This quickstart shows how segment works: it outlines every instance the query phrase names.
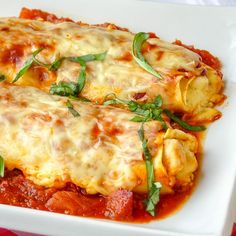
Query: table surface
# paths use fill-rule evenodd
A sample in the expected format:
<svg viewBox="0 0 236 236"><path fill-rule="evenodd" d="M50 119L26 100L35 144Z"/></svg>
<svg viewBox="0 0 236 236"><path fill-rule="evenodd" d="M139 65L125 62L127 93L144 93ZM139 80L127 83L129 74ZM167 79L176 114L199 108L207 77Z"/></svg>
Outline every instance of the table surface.
<svg viewBox="0 0 236 236"><path fill-rule="evenodd" d="M236 6L236 0L143 0L145 1L149 1L167 3L183 4L200 5L207 5L226 6ZM39 235L29 233L16 231L12 231L7 229L0 228L0 236L41 236ZM232 235L230 236L236 236L236 224L235 222L232 231ZM236 222L236 218L235 221Z"/></svg>

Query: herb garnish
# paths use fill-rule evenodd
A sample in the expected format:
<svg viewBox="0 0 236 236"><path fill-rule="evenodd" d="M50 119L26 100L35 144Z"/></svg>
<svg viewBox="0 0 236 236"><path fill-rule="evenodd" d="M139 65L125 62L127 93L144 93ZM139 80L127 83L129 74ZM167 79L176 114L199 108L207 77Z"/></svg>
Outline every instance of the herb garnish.
<svg viewBox="0 0 236 236"><path fill-rule="evenodd" d="M83 89L85 85L86 75L86 65L85 61L83 61L79 62L79 63L81 67L80 68L80 72L79 76L77 80L77 93L80 93Z"/></svg>
<svg viewBox="0 0 236 236"><path fill-rule="evenodd" d="M146 207L146 211L150 213L153 216L155 216L155 207L159 201L160 195L160 190L162 186L160 182L155 182L154 169L150 152L147 145L148 141L144 136L144 123L151 120L157 120L161 122L164 129L167 129L167 125L162 118L161 115L163 111L161 107L162 107L162 98L160 95L156 97L153 103L140 104L134 101L128 101L117 98L115 94L110 94L105 97L105 99L112 95L115 98L104 102L104 105L115 105L120 104L128 106L129 110L133 112L139 116L132 117L131 121L138 122L142 122L141 128L138 131L139 137L142 143L143 150L145 163L146 167L147 177L148 197L145 202Z"/></svg>
<svg viewBox="0 0 236 236"><path fill-rule="evenodd" d="M44 63L37 59L36 56L44 49L42 48L39 49L35 51L34 50L32 57L27 60L26 61L23 65L23 66L17 74L12 82L14 83L27 72L34 62L35 63L46 68L51 71L55 71L58 70L64 60L68 60L74 62L79 63L81 67L79 76L77 80L77 83L73 82L67 82L61 81L57 84L52 84L50 88L50 93L62 96L76 96L81 92L85 85L86 77L86 62L95 61L102 61L105 59L106 55L107 52L102 53L98 54L88 54L83 56L77 57L62 57L56 60L50 64Z"/></svg>
<svg viewBox="0 0 236 236"><path fill-rule="evenodd" d="M78 63L83 62L98 61L103 61L105 59L107 52L103 52L105 53L93 54L88 54L83 56L77 57L69 57L65 59L67 59L73 62L77 62Z"/></svg>
<svg viewBox="0 0 236 236"><path fill-rule="evenodd" d="M140 32L141 33L137 33L134 38L132 48L132 53L134 58L139 65L148 72L160 79L162 79L162 77L146 60L142 54L141 49L144 42L148 39L149 39L150 35L148 33Z"/></svg>
<svg viewBox="0 0 236 236"><path fill-rule="evenodd" d="M53 94L59 95L62 96L76 96L78 92L78 87L77 83L71 82L60 81L58 84L55 84L55 83L51 85L50 89L50 93Z"/></svg>
<svg viewBox="0 0 236 236"><path fill-rule="evenodd" d="M144 158L146 166L147 177L148 197L145 202L146 207L146 211L150 213L153 216L155 216L156 212L155 213L155 208L160 199L160 191L162 186L160 182L155 182L154 168L151 155L147 145L148 143L147 139L145 139L144 130L144 123L142 123L141 127L138 131L139 137L142 143Z"/></svg>
<svg viewBox="0 0 236 236"><path fill-rule="evenodd" d="M75 62L80 64L80 73L78 78L77 79L77 83L73 82L60 82L57 84L52 84L50 88L50 93L62 96L78 96L78 95L83 89L85 85L86 77L86 62L93 61L102 61L105 59L106 53L105 51L104 53L98 54L90 54L78 57L69 57L62 59L64 60L66 59L70 61Z"/></svg>
<svg viewBox="0 0 236 236"><path fill-rule="evenodd" d="M6 80L6 76L2 74L0 74L0 82L2 82Z"/></svg>
<svg viewBox="0 0 236 236"><path fill-rule="evenodd" d="M4 177L4 160L2 156L0 156L0 177Z"/></svg>
<svg viewBox="0 0 236 236"><path fill-rule="evenodd" d="M167 109L162 109L162 103L163 105L162 97L159 95L155 98L153 103L140 104L134 101L130 101L124 100L117 98L115 94L108 94L105 98L104 106L105 105L115 105L120 104L128 106L129 110L133 112L139 116L132 117L131 121L138 122L146 122L152 120L156 120L160 121L162 125L165 130L168 128L165 122L162 117L162 113L164 113L172 120L178 124L183 128L187 130L197 132L205 130L207 128L204 126L194 126L187 123L179 118L170 111ZM110 100L105 101L109 96L113 96L115 98Z"/></svg>
<svg viewBox="0 0 236 236"><path fill-rule="evenodd" d="M163 112L172 120L178 124L185 129L191 131L197 132L206 130L206 127L204 126L194 126L187 123L176 116L170 111L166 109L165 108Z"/></svg>
<svg viewBox="0 0 236 236"><path fill-rule="evenodd" d="M60 57L62 58L56 59L51 65L50 63L49 69L50 71L54 71L58 70L62 63L66 58L64 57Z"/></svg>
<svg viewBox="0 0 236 236"><path fill-rule="evenodd" d="M85 102L89 103L88 102L90 103L91 101L88 99L83 97L77 97L72 95L68 97L72 100L77 100Z"/></svg>
<svg viewBox="0 0 236 236"><path fill-rule="evenodd" d="M13 83L14 83L27 72L32 65L35 60L36 59L34 59L36 55L40 53L43 49L41 48L37 50L33 52L33 53L32 57L25 61L25 62L20 70L17 74L12 82Z"/></svg>
<svg viewBox="0 0 236 236"><path fill-rule="evenodd" d="M114 99L108 100L104 102L104 105L114 105L118 104L127 105L130 111L134 112L138 116L134 116L131 120L131 121L138 122L144 122L152 120L156 120L160 121L162 125L165 130L167 129L167 126L163 119L161 115L163 111L162 107L161 109L162 103L162 97L159 95L155 98L153 103L140 104L134 101L130 101L124 100L117 98L115 94L110 94L105 97L105 101L109 96L114 96Z"/></svg>
<svg viewBox="0 0 236 236"><path fill-rule="evenodd" d="M44 63L40 61L35 57L38 56L33 54L33 59L35 63L44 67L45 67L51 71L55 71L58 70L58 69L61 65L65 58L66 57L62 57L58 59L57 58L54 62L50 63L52 64ZM42 48L41 51L43 50Z"/></svg>
<svg viewBox="0 0 236 236"><path fill-rule="evenodd" d="M68 108L68 109L74 117L77 117L81 115L75 110L73 104L69 101L71 100L67 100L66 105Z"/></svg>

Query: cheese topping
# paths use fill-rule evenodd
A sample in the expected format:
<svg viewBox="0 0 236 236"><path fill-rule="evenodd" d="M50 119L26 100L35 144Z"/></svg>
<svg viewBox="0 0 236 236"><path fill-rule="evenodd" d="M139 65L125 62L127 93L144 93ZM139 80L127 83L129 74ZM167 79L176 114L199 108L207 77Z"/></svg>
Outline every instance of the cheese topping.
<svg viewBox="0 0 236 236"><path fill-rule="evenodd" d="M36 184L48 187L52 186L61 187L67 183L71 182L85 189L89 194L100 193L107 195L120 188L142 192L146 192L146 175L145 164L142 154L142 146L138 136L138 130L141 124L129 121L134 115L127 111L117 108L98 105L76 101L71 101L75 110L80 113L80 117L74 117L68 110L66 106L67 98L49 95L35 88L29 87L24 87L2 84L0 88L0 152L4 159L6 167L10 170L16 168L22 170L25 176ZM170 128L165 132L161 131L163 126L157 121L150 121L145 124L145 132L149 147L154 160L155 179L163 183L162 193L172 192L176 186L185 186L192 183L193 173L197 167L197 162L195 156L197 149L197 142L195 137L182 131Z"/></svg>
<svg viewBox="0 0 236 236"><path fill-rule="evenodd" d="M164 79L160 80L142 69L135 61L132 57L131 50L134 37L132 33L119 30L115 30L92 26L81 26L77 24L69 22L54 24L46 22L13 18L2 18L0 21L0 41L1 45L0 52L0 71L7 76L8 81L12 81L16 74L28 58L32 56L32 52L40 48L45 48L36 58L46 63L51 63L57 58L71 56L78 56L107 52L107 55L104 61L94 61L87 63L87 81L84 89L81 95L93 101L102 101L105 96L110 93L114 93L120 98L129 100L134 98L138 93L145 93L144 99L151 102L158 95L163 96L164 107L176 111L192 113L196 115L206 110L207 114L202 116L212 119L220 113L212 108L222 100L222 80L215 70L201 62L201 58L195 53L182 47L165 42L157 38L150 38L143 46L142 51L149 64L163 75ZM80 70L80 65L74 62L64 61L62 65L57 72L52 72L38 65L34 66L16 83L20 85L28 85L33 86L48 92L52 83L62 81L76 81ZM214 113L214 117L210 116Z"/></svg>

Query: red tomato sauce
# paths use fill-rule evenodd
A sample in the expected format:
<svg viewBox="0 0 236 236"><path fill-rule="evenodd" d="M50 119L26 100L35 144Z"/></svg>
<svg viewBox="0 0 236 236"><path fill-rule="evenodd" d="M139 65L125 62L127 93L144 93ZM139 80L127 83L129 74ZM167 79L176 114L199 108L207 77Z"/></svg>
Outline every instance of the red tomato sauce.
<svg viewBox="0 0 236 236"><path fill-rule="evenodd" d="M50 22L54 23L67 22L74 22L72 19L68 18L58 18L56 15L42 11L38 9L34 9L22 8L22 9L19 16L21 18L35 20L41 20ZM117 30L128 31L128 29L126 28L120 27L114 24L110 23L104 23L102 24L97 24L93 25L96 26L110 29L111 30ZM82 26L88 26L89 24L80 21L76 23Z"/></svg>
<svg viewBox="0 0 236 236"><path fill-rule="evenodd" d="M22 18L36 20L42 20L54 23L65 22L74 22L71 19L67 18L58 18L56 15L45 12L38 9L34 9L22 8L21 12L19 17Z"/></svg>
<svg viewBox="0 0 236 236"><path fill-rule="evenodd" d="M121 57L117 58L118 61L127 61L128 62L133 60L133 57L131 53L129 52L124 53Z"/></svg>
<svg viewBox="0 0 236 236"><path fill-rule="evenodd" d="M21 58L24 54L25 45L21 45L15 44L16 45L11 45L13 46L9 49L7 49L2 53L0 58L0 62L4 64L10 63L14 65L20 62Z"/></svg>
<svg viewBox="0 0 236 236"><path fill-rule="evenodd" d="M191 46L183 44L180 40L177 40L173 43L175 44L186 48L196 53L201 56L203 62L207 65L211 67L219 72L220 72L221 68L221 63L219 59L211 54L211 53L205 50L196 49L195 47L191 45Z"/></svg>
<svg viewBox="0 0 236 236"><path fill-rule="evenodd" d="M5 204L35 209L61 213L71 215L110 219L120 221L143 223L156 219L160 219L164 218L178 209L179 209L192 193L193 187L184 192L179 192L169 195L161 195L157 208L157 216L155 217L150 216L145 210L144 201L146 197L145 195L134 193L132 191L124 190L118 190L109 196L95 195L89 195L82 189L71 183L68 183L65 187L60 189L53 188L47 188L33 184L32 182L24 177L21 171L15 169L11 171L5 170L5 176L0 179L0 203Z"/></svg>

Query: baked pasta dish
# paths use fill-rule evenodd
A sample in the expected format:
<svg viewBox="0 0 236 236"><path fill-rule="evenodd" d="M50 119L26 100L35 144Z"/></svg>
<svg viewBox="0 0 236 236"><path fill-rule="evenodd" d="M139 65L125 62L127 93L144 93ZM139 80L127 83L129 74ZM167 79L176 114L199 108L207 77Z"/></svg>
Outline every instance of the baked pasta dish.
<svg viewBox="0 0 236 236"><path fill-rule="evenodd" d="M0 140L0 203L74 215L96 217L122 221L145 222L158 218L162 218L179 208L191 194L196 183L201 161L203 134L209 124L220 118L221 114L215 107L224 101L221 65L218 59L205 50L196 49L192 46L187 46L178 40L172 43L165 42L153 33L141 32L134 34L128 30L109 23L94 25L73 21L67 18L59 18L52 14L39 10L23 8L19 17L0 18Z"/></svg>

